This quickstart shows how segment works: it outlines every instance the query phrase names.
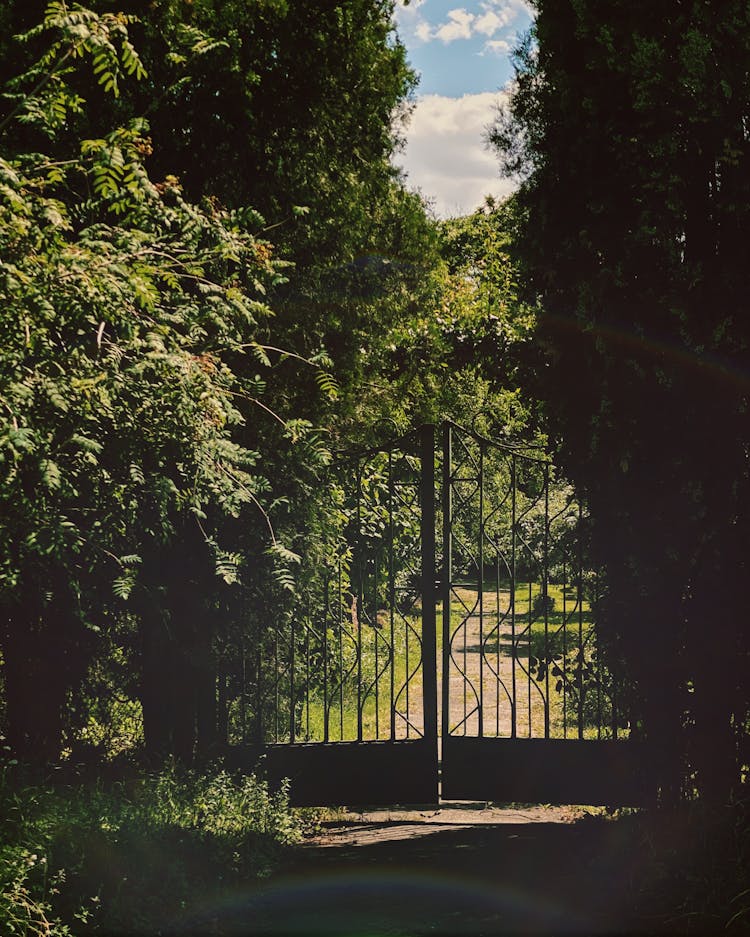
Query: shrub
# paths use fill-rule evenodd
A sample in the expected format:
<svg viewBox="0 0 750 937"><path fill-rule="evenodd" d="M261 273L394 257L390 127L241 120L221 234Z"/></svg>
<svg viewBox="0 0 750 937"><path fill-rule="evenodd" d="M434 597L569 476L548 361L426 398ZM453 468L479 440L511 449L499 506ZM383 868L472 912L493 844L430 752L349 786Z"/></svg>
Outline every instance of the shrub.
<svg viewBox="0 0 750 937"><path fill-rule="evenodd" d="M304 820L289 808L287 786L273 793L265 781L253 775L234 776L219 768L203 775L169 769L154 775L143 774L115 783L72 781L29 782L20 766L8 764L0 768L0 808L4 846L0 847L0 934L57 937L100 929L106 932L156 932L202 903L208 905L233 883L269 874L285 848L299 841Z"/></svg>
<svg viewBox="0 0 750 937"><path fill-rule="evenodd" d="M532 602L532 612L535 617L542 617L547 612L548 614L553 612L555 607L555 597L549 594L544 594L543 592L539 592L534 595Z"/></svg>

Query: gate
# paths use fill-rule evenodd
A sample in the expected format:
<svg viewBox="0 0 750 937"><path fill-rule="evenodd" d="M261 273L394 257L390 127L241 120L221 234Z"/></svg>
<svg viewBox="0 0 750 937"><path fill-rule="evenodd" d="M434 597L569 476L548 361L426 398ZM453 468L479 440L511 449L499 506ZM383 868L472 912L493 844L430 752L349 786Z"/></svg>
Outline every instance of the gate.
<svg viewBox="0 0 750 937"><path fill-rule="evenodd" d="M238 699L252 710L252 733L235 752L245 765L262 756L269 779L291 778L294 804L350 804L436 803L439 798L553 803L638 804L648 797L643 749L630 737L630 718L622 703L615 656L597 633L593 617L598 580L586 562L585 510L542 450L499 442L446 421L439 441L431 424L344 461L330 486L335 535L309 565L312 571L302 586L304 600L284 624L258 643L255 665Z"/></svg>
<svg viewBox="0 0 750 937"><path fill-rule="evenodd" d="M310 571L300 589L305 595L287 622L261 640L255 665L240 695L250 713L251 733L233 753L235 764L252 765L261 756L269 780L292 779L292 802L299 805L344 804L436 803L438 796L435 545L435 427L425 426L379 447L354 454L340 462L329 481L332 529L318 556L306 558Z"/></svg>
<svg viewBox="0 0 750 937"><path fill-rule="evenodd" d="M586 564L584 508L541 450L499 443L447 422L442 429L442 513L443 517L441 718L442 790L443 798L553 803L636 804L647 798L644 751L631 739L629 714L623 709L614 650L603 646L593 618L597 585L596 575Z"/></svg>

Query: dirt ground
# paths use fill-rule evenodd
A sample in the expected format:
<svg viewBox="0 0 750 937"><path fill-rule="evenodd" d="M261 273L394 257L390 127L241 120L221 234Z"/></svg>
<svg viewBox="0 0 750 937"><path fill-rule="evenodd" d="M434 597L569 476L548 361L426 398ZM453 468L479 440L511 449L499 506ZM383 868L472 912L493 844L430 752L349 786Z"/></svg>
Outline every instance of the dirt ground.
<svg viewBox="0 0 750 937"><path fill-rule="evenodd" d="M418 937L425 935L492 937L516 935L624 935L698 932L684 929L684 921L672 922L662 914L651 917L641 895L644 877L654 883L669 870L648 868L641 845L628 826L574 807L513 806L499 807L470 803L443 803L439 808L366 810L341 815L299 849L294 850L282 869L229 900L213 919L213 926L195 924L198 932L276 937Z"/></svg>
<svg viewBox="0 0 750 937"><path fill-rule="evenodd" d="M185 922L178 932L237 937L455 937L510 937L517 935L572 935L576 936L702 933L696 926L686 929L684 919L663 912L669 903L658 891L670 878L670 867L690 845L688 833L678 835L667 862L656 863L648 856L637 828L586 808L443 802L438 806L405 809L397 807L342 811L290 854L284 865L262 882L253 882L201 916ZM503 623L482 655L483 640L496 622L496 607L488 600L481 617L472 606L475 597L464 591L469 613L456 641L450 671L451 727L464 723L466 734L477 734L478 715L467 715L478 698L464 700L465 674L476 691L483 689L487 735L511 735L510 693L515 669L519 735L544 735L544 703L527 678L528 656L512 661L510 623ZM409 714L416 724L421 723L421 695L414 692Z"/></svg>
<svg viewBox="0 0 750 937"><path fill-rule="evenodd" d="M348 846L365 846L433 835L437 832L454 831L476 826L534 823L570 823L586 815L583 808L572 806L555 807L538 805L502 807L491 804L460 801L456 802L442 802L439 806L413 809L396 807L367 809L345 813L340 820L329 822L319 834L310 838L307 843L309 848L332 849Z"/></svg>
<svg viewBox="0 0 750 937"><path fill-rule="evenodd" d="M463 623L456 631L451 647L449 720L451 731L457 734L477 735L479 730L478 704L481 691L485 721L483 735L511 737L513 708L510 701L515 700L517 734L521 736L531 735L544 737L544 699L529 675L528 653L522 646L513 654L512 627L509 619L504 619L498 626L497 615L498 599L493 592L484 592L481 616L479 612L479 598L475 590L459 587L454 590L454 604L461 603L466 613ZM439 708L442 704L442 671L438 670L438 692ZM501 608L508 607L509 593L502 593L500 597Z"/></svg>

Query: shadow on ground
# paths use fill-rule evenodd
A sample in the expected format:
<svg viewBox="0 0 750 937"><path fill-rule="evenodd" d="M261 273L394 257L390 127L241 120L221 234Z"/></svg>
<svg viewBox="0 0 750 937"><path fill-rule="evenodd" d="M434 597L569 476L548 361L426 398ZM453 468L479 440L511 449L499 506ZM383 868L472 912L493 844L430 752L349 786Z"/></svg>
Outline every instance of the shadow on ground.
<svg viewBox="0 0 750 937"><path fill-rule="evenodd" d="M416 937L420 935L570 935L686 933L684 920L676 927L663 917L650 917L636 899L644 879L643 854L627 825L596 818L577 819L554 813L554 822L545 821L538 807L527 820L521 811L507 812L500 822L464 822L465 815L441 811L397 815L389 819L370 815L338 824L298 851L270 878L228 898L222 908L211 909L211 920L193 921L197 929L233 935L298 935L328 937Z"/></svg>

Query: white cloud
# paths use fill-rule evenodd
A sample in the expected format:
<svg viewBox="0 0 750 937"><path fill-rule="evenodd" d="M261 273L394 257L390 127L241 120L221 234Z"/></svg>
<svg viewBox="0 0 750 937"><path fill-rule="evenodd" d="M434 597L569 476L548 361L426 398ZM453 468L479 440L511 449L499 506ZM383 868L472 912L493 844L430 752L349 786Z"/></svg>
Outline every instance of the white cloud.
<svg viewBox="0 0 750 937"><path fill-rule="evenodd" d="M407 6L399 5L396 9L397 22L411 32L419 42L426 43L438 39L446 44L459 40L469 40L477 36L484 36L490 38L513 23L523 13L531 14L531 8L527 0L482 0L478 5L481 12L472 12L463 7L448 10L446 22L440 23L432 22L426 18L424 8L426 0Z"/></svg>
<svg viewBox="0 0 750 937"><path fill-rule="evenodd" d="M530 0L509 0L508 6L517 12L522 12L529 17L533 19L536 15L536 12ZM424 0L418 0L419 6Z"/></svg>
<svg viewBox="0 0 750 937"><path fill-rule="evenodd" d="M406 133L407 144L404 152L398 155L397 162L407 173L407 183L410 188L418 188L433 205L437 214L442 217L469 213L480 205L487 194L503 197L513 191L514 183L500 178L497 157L485 148L483 134L494 118L497 105L503 100L503 94L487 92L454 98L428 94L418 100Z"/></svg>
<svg viewBox="0 0 750 937"><path fill-rule="evenodd" d="M513 16L509 9L503 10L501 15L490 9L485 9L485 12L474 21L474 31L489 37L493 35L510 22Z"/></svg>
<svg viewBox="0 0 750 937"><path fill-rule="evenodd" d="M483 55L488 52L499 55L504 54L509 54L512 48L511 44L505 40L489 40L485 45L481 53Z"/></svg>
<svg viewBox="0 0 750 937"><path fill-rule="evenodd" d="M434 37L439 39L446 43L454 41L458 39L467 39L471 38L472 32L472 27L476 19L475 15L468 12L465 9L461 8L452 10L448 12L448 22L437 28L434 32Z"/></svg>

